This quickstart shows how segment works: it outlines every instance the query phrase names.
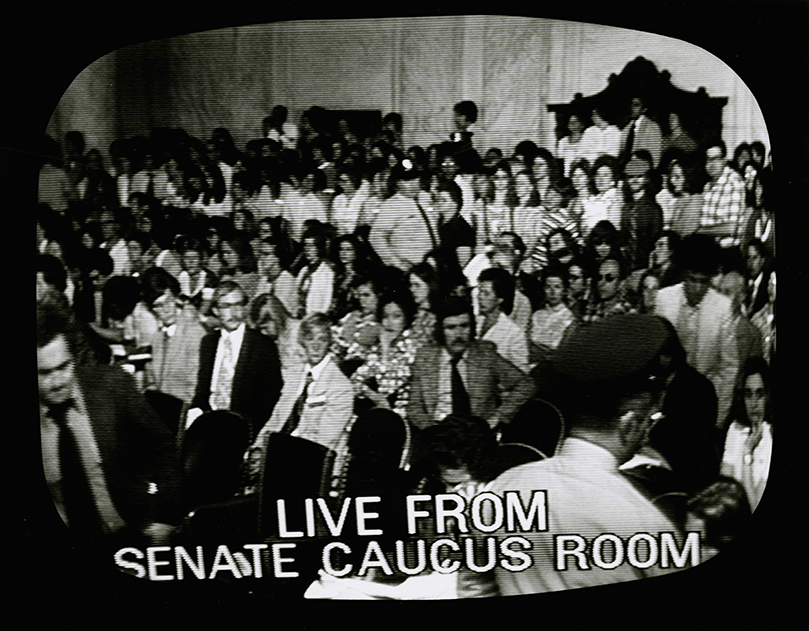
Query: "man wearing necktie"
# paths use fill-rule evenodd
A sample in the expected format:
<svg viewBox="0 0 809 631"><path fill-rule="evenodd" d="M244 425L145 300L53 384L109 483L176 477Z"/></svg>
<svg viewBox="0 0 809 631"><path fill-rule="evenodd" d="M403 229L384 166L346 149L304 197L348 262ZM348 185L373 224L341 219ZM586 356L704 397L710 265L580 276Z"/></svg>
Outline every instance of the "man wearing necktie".
<svg viewBox="0 0 809 631"><path fill-rule="evenodd" d="M630 113L631 120L622 132L622 157L624 162L628 162L634 153L640 151L647 151L652 156L652 168L657 168L660 162L662 142L662 135L659 125L646 115L647 110L645 104L641 98L635 97L631 100Z"/></svg>
<svg viewBox="0 0 809 631"><path fill-rule="evenodd" d="M475 416L485 419L493 429L502 424L508 424L519 409L534 394L535 386L531 378L497 353L496 347L492 342L474 339L474 317L471 304L463 298L451 297L445 300L437 314L436 337L440 345L426 345L419 350L412 369L413 381L408 408L408 420L421 429L440 422L448 415Z"/></svg>
<svg viewBox="0 0 809 631"><path fill-rule="evenodd" d="M285 385L271 418L254 443L256 447L264 447L269 433L278 432L300 437L320 444L335 451L348 436L346 429L353 413L354 392L350 382L337 365L329 351L332 339L330 320L322 313L314 313L302 321L299 331L299 342L304 350L306 362L289 371L290 378Z"/></svg>
<svg viewBox="0 0 809 631"><path fill-rule="evenodd" d="M187 427L203 412L211 410L228 410L241 415L251 422L254 433L258 432L270 417L280 394L283 383L278 352L273 340L257 331L246 327L247 297L239 285L232 281L225 281L218 286L213 295L214 313L219 318L222 328L203 337L199 348L199 370L197 375L196 390L186 422Z"/></svg>
<svg viewBox="0 0 809 631"><path fill-rule="evenodd" d="M195 392L200 353L200 343L206 332L199 319L199 315L192 306L181 302L179 296L180 290L179 283L173 276L158 267L144 298L161 325L159 330L155 332L147 343L152 347L152 361L146 365L146 382L148 388L155 389L181 399L184 403L190 403Z"/></svg>
<svg viewBox="0 0 809 631"><path fill-rule="evenodd" d="M41 441L45 477L58 514L80 539L100 542L109 540L157 544L168 542L178 520L180 469L173 436L134 387L131 378L119 369L109 366L75 365L64 311L53 305L41 304L37 313L37 352Z"/></svg>

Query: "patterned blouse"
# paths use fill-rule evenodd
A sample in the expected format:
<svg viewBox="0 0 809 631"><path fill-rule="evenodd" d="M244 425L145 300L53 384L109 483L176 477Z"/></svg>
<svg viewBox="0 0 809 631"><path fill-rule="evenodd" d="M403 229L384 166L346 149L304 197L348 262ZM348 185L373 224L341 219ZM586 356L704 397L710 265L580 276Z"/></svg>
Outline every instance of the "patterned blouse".
<svg viewBox="0 0 809 631"><path fill-rule="evenodd" d="M387 398L393 411L405 419L411 383L411 368L415 358L417 347L410 330L405 330L392 345L387 358L383 360L381 348L379 344L374 345L367 354L365 363L358 368L351 376L351 384L360 385L365 383L372 378L376 380L376 391Z"/></svg>
<svg viewBox="0 0 809 631"><path fill-rule="evenodd" d="M336 325L332 327L333 337L332 352L339 361L359 358L364 359L368 351L373 345L378 344L380 325L376 320L375 312L364 315L359 311L353 311L346 316Z"/></svg>
<svg viewBox="0 0 809 631"><path fill-rule="evenodd" d="M410 329L410 334L417 351L422 345L435 343L435 333L436 317L434 313L426 309L419 309L417 312Z"/></svg>

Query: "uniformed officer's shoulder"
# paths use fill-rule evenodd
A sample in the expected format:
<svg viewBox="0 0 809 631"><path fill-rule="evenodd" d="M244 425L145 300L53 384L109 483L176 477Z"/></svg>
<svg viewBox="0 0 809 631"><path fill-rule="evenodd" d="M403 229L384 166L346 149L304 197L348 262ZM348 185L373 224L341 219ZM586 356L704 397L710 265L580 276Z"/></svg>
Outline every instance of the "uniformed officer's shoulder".
<svg viewBox="0 0 809 631"><path fill-rule="evenodd" d="M554 467L554 463L549 459L544 459L539 461L531 462L513 467L500 474L490 485L489 490L500 495L508 491L529 491L542 489L543 480Z"/></svg>

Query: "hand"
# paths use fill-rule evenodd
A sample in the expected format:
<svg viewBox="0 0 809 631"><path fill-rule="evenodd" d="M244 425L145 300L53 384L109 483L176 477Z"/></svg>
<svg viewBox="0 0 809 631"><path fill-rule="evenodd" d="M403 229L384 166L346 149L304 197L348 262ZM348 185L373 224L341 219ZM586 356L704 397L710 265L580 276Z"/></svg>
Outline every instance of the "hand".
<svg viewBox="0 0 809 631"><path fill-rule="evenodd" d="M387 400L384 396L379 393L372 390L366 386L363 386L364 390L363 392L363 396L369 399L378 407L389 408L389 404Z"/></svg>
<svg viewBox="0 0 809 631"><path fill-rule="evenodd" d="M175 531L175 527L168 524L156 522L148 525L142 531L145 536L149 538L151 544L156 545L167 544Z"/></svg>
<svg viewBox="0 0 809 631"><path fill-rule="evenodd" d="M191 408L188 412L186 420L186 424L185 428L188 429L191 425L195 419L202 415L203 413L202 409L198 408Z"/></svg>

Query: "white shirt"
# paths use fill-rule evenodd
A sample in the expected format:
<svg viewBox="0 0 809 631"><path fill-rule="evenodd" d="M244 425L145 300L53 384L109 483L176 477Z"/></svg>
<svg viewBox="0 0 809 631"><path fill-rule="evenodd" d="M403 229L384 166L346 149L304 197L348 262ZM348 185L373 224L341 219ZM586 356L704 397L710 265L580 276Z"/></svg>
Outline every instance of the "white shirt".
<svg viewBox="0 0 809 631"><path fill-rule="evenodd" d="M553 349L557 348L561 342L567 329L574 321L575 317L568 307L563 303L553 307L547 306L534 313L532 317L531 339L535 344L548 346Z"/></svg>
<svg viewBox="0 0 809 631"><path fill-rule="evenodd" d="M722 469L723 474L729 475L742 483L744 467L752 467L752 476L753 488L745 488L750 504L751 509L755 510L762 496L769 473L772 450L772 426L768 423L762 423L762 437L752 454L752 462L745 464L744 458L747 453L745 447L746 441L752 429L734 421L728 429L723 456Z"/></svg>
<svg viewBox="0 0 809 631"><path fill-rule="evenodd" d="M218 342L211 383L211 393L210 402L212 409L217 409L214 405L216 387L223 361L225 340L229 338L231 345L231 359L230 366L234 374L240 351L243 340L246 326L243 322L237 329L232 332L228 332L223 329ZM230 399L230 392L226 397Z"/></svg>
<svg viewBox="0 0 809 631"><path fill-rule="evenodd" d="M307 362L304 368L304 376L310 372L312 376L312 383L317 382L326 366L329 362L331 357L331 353L327 353L325 357L318 364L313 367ZM306 379L305 379L300 383L296 393L296 397L302 393L305 385Z"/></svg>
<svg viewBox="0 0 809 631"><path fill-rule="evenodd" d="M103 243L100 248L107 250L113 262L113 276L129 276L131 272L131 264L127 242L121 238L115 244Z"/></svg>
<svg viewBox="0 0 809 631"><path fill-rule="evenodd" d="M498 354L513 364L523 372L527 372L529 366L527 340L525 330L517 325L501 311L495 324L480 338L480 333L485 320L481 317L478 321L478 335L479 339L490 341L496 345Z"/></svg>
<svg viewBox="0 0 809 631"><path fill-rule="evenodd" d="M336 196L332 203L331 213L332 217L332 222L337 228L339 234L350 234L355 231L361 208L367 199L370 193L370 186L368 182L363 182L359 189L350 197L344 193Z"/></svg>
<svg viewBox="0 0 809 631"><path fill-rule="evenodd" d="M440 367L438 378L438 396L437 403L434 414L436 423L442 420L447 416L452 414L452 378L451 357L445 348L441 350ZM458 362L457 367L459 374L467 392L469 395L469 390L465 358L463 356Z"/></svg>

